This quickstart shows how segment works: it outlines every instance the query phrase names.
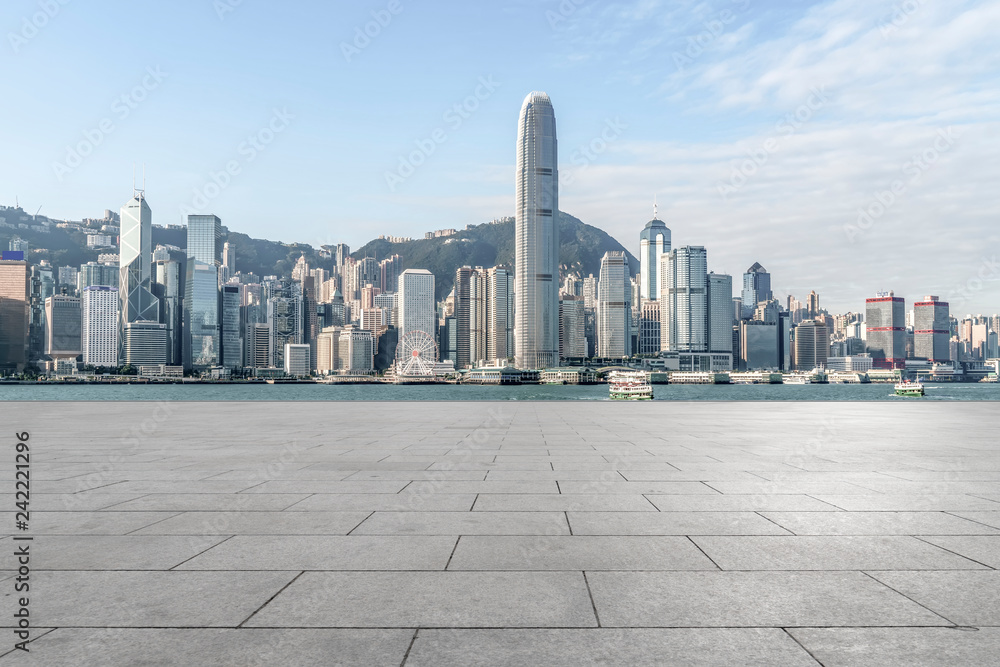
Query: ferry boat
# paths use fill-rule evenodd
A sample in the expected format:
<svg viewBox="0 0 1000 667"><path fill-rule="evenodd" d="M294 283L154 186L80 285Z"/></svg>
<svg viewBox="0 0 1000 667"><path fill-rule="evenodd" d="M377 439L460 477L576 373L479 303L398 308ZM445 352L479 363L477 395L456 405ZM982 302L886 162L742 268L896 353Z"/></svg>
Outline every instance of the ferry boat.
<svg viewBox="0 0 1000 667"><path fill-rule="evenodd" d="M613 371L608 375L609 392L611 400L651 400L654 396L648 373L641 371Z"/></svg>
<svg viewBox="0 0 1000 667"><path fill-rule="evenodd" d="M895 394L898 396L904 396L921 397L925 395L924 386L919 382L913 382L906 380L895 384Z"/></svg>

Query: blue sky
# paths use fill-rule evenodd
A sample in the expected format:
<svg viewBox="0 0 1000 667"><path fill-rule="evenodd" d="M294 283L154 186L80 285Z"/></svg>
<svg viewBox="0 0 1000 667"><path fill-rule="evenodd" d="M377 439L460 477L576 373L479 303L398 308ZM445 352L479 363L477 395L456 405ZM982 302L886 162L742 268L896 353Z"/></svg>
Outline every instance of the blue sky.
<svg viewBox="0 0 1000 667"><path fill-rule="evenodd" d="M555 103L560 143L561 208L611 233L635 252L655 196L677 244L706 245L712 270L738 275L757 260L771 271L776 291L803 297L814 288L833 311L858 310L873 291L893 289L910 300L932 293L951 299L954 314L1000 311L1000 201L998 147L1000 2L840 0L834 2L505 0L490 3L395 1L273 3L260 0L182 0L173 3L83 2L79 0L7 0L0 9L0 58L7 99L0 131L0 200L60 218L79 218L118 208L130 195L133 164L145 165L147 194L157 223L179 223L189 211L217 213L232 230L288 242L361 244L379 234L419 236L425 231L476 223L513 213L513 168L517 113L527 92L544 89Z"/></svg>

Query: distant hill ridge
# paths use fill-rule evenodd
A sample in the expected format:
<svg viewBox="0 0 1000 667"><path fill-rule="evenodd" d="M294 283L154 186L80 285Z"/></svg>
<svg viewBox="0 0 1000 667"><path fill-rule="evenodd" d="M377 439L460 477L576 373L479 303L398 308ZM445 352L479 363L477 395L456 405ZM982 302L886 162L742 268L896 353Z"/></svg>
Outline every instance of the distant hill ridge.
<svg viewBox="0 0 1000 667"><path fill-rule="evenodd" d="M402 257L402 269L413 268L427 269L436 275L436 294L442 299L451 290L457 268L467 265L489 267L504 264L514 267L514 221L508 219L500 222L479 224L450 236L393 243L386 239L372 240L351 254L354 258L373 257L381 259L397 253ZM62 229L55 226L63 221L50 219L43 215L33 216L11 206L2 212L9 226L0 226L0 248L7 249L10 239L17 237L27 241L31 248L46 251L28 253L32 262L47 258L55 267L70 266L76 268L89 261L96 261L99 254L117 252L117 248L87 248L87 233L98 233L97 229ZM581 275L599 275L601 258L608 251L626 252L633 275L638 271L639 261L616 240L601 229L584 223L574 216L560 211L558 219L560 235L560 265L563 273L575 272ZM268 275L289 276L296 261L303 255L312 267L329 267L330 260L319 257L319 249L308 244L288 243L252 238L245 234L229 231L222 238L235 246L238 270L262 276ZM163 244L186 247L186 233L183 227L153 225L152 245Z"/></svg>

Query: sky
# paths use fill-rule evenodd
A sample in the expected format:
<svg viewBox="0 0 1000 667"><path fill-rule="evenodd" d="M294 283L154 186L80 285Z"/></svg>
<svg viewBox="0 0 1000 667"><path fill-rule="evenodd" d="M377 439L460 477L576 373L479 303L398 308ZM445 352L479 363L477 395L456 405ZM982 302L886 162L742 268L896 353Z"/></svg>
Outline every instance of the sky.
<svg viewBox="0 0 1000 667"><path fill-rule="evenodd" d="M961 0L689 1L497 0L487 3L411 0L265 2L261 0L180 0L169 3L63 0L7 0L0 7L0 70L6 94L0 133L0 202L59 219L98 217L128 200L136 172L158 224L181 224L188 213L215 213L231 230L277 241L359 246L378 235L408 236L513 215L516 121L524 96L537 89L551 95L558 123L561 209L611 234L634 253L655 201L676 245L705 245L711 270L739 276L756 261L768 269L777 298L816 291L830 312L859 311L874 292L893 290L909 302L932 293L950 301L953 315L1000 312L1000 2Z"/></svg>

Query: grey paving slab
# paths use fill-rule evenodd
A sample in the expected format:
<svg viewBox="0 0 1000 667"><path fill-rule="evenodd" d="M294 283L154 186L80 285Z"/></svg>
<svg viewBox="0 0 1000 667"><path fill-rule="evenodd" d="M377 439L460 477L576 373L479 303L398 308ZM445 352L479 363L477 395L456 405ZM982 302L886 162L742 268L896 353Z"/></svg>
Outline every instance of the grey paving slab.
<svg viewBox="0 0 1000 667"><path fill-rule="evenodd" d="M134 533L142 535L187 535L191 534L212 535L343 535L348 533L368 517L368 512L233 512L186 512L149 526Z"/></svg>
<svg viewBox="0 0 1000 667"><path fill-rule="evenodd" d="M609 481L613 480L624 481L623 477L615 470L574 470L566 471L546 469L544 470L489 470L486 474L486 481L495 482L528 481Z"/></svg>
<svg viewBox="0 0 1000 667"><path fill-rule="evenodd" d="M32 618L40 625L54 627L236 627L292 580L296 573L259 572L86 572L41 571L32 574L33 594L31 601Z"/></svg>
<svg viewBox="0 0 1000 667"><path fill-rule="evenodd" d="M748 627L849 626L928 626L949 624L944 619L859 572L598 572L588 573L588 579L602 627Z"/></svg>
<svg viewBox="0 0 1000 667"><path fill-rule="evenodd" d="M696 536L691 539L724 570L968 570L985 569L982 565L910 536Z"/></svg>
<svg viewBox="0 0 1000 667"><path fill-rule="evenodd" d="M353 534L360 535L554 535L569 535L569 529L564 512L375 512L355 529Z"/></svg>
<svg viewBox="0 0 1000 667"><path fill-rule="evenodd" d="M962 510L983 511L998 511L1000 504L987 499L969 495L902 495L880 494L869 492L868 495L844 495L816 494L816 498L848 511L887 511L891 512L914 511L958 511Z"/></svg>
<svg viewBox="0 0 1000 667"><path fill-rule="evenodd" d="M481 482L465 481L450 481L445 480L436 482L422 481L411 482L404 491L409 494L422 495L428 495L440 493L447 494L466 494L470 493L479 494L529 494L560 493L559 488L555 480L516 481L485 481Z"/></svg>
<svg viewBox="0 0 1000 667"><path fill-rule="evenodd" d="M665 495L649 494L645 496L660 510L664 512L678 511L683 512L695 511L716 512L796 511L803 512L842 512L842 510L827 503L805 495L786 494L770 495L754 494L750 495Z"/></svg>
<svg viewBox="0 0 1000 667"><path fill-rule="evenodd" d="M121 512L105 511L101 512L67 511L58 512L32 512L30 525L32 533L39 535L124 535L164 520L176 515L176 512Z"/></svg>
<svg viewBox="0 0 1000 667"><path fill-rule="evenodd" d="M658 512L654 513L624 512L583 512L569 511L567 515L574 535L789 535L788 531L759 515L751 512Z"/></svg>
<svg viewBox="0 0 1000 667"><path fill-rule="evenodd" d="M528 627L596 627L597 623L584 577L581 572L430 572L328 573L306 572L246 623L250 627Z"/></svg>
<svg viewBox="0 0 1000 667"><path fill-rule="evenodd" d="M358 493L397 493L410 483L404 480L370 481L320 481L298 480L280 480L263 482L245 491L244 494L269 494Z"/></svg>
<svg viewBox="0 0 1000 667"><path fill-rule="evenodd" d="M599 482L577 481L565 481L558 484L562 493L573 494L665 494L688 495L718 495L718 492L701 482L640 482L618 481Z"/></svg>
<svg viewBox="0 0 1000 667"><path fill-rule="evenodd" d="M124 512L158 512L162 511L181 512L202 511L206 512L229 511L279 511L309 497L308 494L151 494L108 507L105 511Z"/></svg>
<svg viewBox="0 0 1000 667"><path fill-rule="evenodd" d="M987 526L1000 529L1000 511L990 512L976 512L956 511L950 513L956 516L980 523Z"/></svg>
<svg viewBox="0 0 1000 667"><path fill-rule="evenodd" d="M570 494L480 494L473 507L474 511L504 512L509 511L630 511L657 512L657 508L642 495L614 494Z"/></svg>
<svg viewBox="0 0 1000 667"><path fill-rule="evenodd" d="M797 535L1000 535L1000 530L942 512L761 512L762 515Z"/></svg>
<svg viewBox="0 0 1000 667"><path fill-rule="evenodd" d="M254 482L243 480L234 480L168 481L144 480L142 481L124 481L102 487L102 491L109 493L135 493L150 494L154 493L175 494L228 494L240 492L260 483L260 479Z"/></svg>
<svg viewBox="0 0 1000 667"><path fill-rule="evenodd" d="M762 481L760 477L751 473L740 470L696 471L681 471L674 469L655 470L646 468L636 469L626 469L617 470L626 480L634 482L668 482L737 481L744 481L757 482Z"/></svg>
<svg viewBox="0 0 1000 667"><path fill-rule="evenodd" d="M928 607L958 625L976 626L1000 626L1000 571L966 572L964 576L954 572L871 572L873 577L905 595Z"/></svg>
<svg viewBox="0 0 1000 667"><path fill-rule="evenodd" d="M45 536L43 541L39 539L39 548L34 549L31 565L35 570L167 570L227 539L221 536L152 536L68 535L64 536Z"/></svg>
<svg viewBox="0 0 1000 667"><path fill-rule="evenodd" d="M338 511L463 511L469 511L476 499L476 494L402 494L314 494L288 507L286 511L295 512Z"/></svg>
<svg viewBox="0 0 1000 667"><path fill-rule="evenodd" d="M723 494L795 494L818 495L858 495L869 496L874 494L871 489L849 482L821 482L769 481L762 480L758 481L715 481L705 482L709 487Z"/></svg>
<svg viewBox="0 0 1000 667"><path fill-rule="evenodd" d="M919 665L925 667L954 667L958 665L995 665L1000 652L1000 628L793 628L788 632L826 667L895 667L899 665Z"/></svg>
<svg viewBox="0 0 1000 667"><path fill-rule="evenodd" d="M190 560L179 566L177 570L444 570L454 549L457 538L441 536L254 536L238 535Z"/></svg>
<svg viewBox="0 0 1000 667"><path fill-rule="evenodd" d="M178 665L206 667L271 667L275 665L294 665L298 667L328 667L362 665L400 665L414 634L413 630L320 629L107 629L60 628L31 643L31 653L7 654L0 663L44 667L93 667L97 665L141 665L145 667L172 667Z"/></svg>
<svg viewBox="0 0 1000 667"><path fill-rule="evenodd" d="M576 536L461 536L448 567L449 570L495 570L500 571L523 570L717 570L716 565L708 558L687 538L670 536Z"/></svg>
<svg viewBox="0 0 1000 667"><path fill-rule="evenodd" d="M400 480L409 481L435 481L439 480L458 481L485 481L487 472L479 471L457 471L451 470L443 471L380 471L362 470L350 474L344 479L350 481L384 481L389 480L396 481Z"/></svg>
<svg viewBox="0 0 1000 667"><path fill-rule="evenodd" d="M145 494L138 493L120 494L101 493L96 491L64 494L41 494L33 490L31 496L31 505L34 511L96 511L138 498ZM9 494L10 502L7 506L13 506L14 494Z"/></svg>
<svg viewBox="0 0 1000 667"><path fill-rule="evenodd" d="M993 568L1000 569L1000 536L996 535L945 535L941 536L925 536L920 539Z"/></svg>
<svg viewBox="0 0 1000 667"><path fill-rule="evenodd" d="M776 629L601 629L590 630L419 630L406 663L407 667L475 666L480 667L520 667L524 665L545 665L549 667L577 667L581 665L609 665L657 667L667 664L684 665L688 667L729 667L736 665L751 667L769 667L776 665L791 667L816 667L817 663L783 631Z"/></svg>

